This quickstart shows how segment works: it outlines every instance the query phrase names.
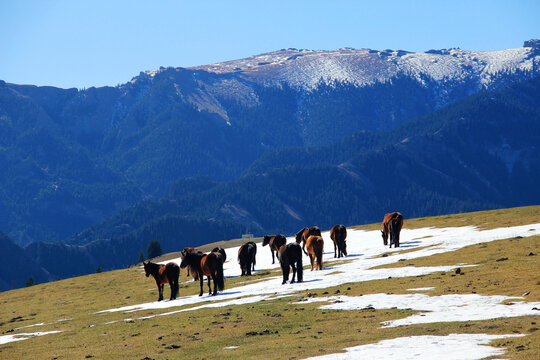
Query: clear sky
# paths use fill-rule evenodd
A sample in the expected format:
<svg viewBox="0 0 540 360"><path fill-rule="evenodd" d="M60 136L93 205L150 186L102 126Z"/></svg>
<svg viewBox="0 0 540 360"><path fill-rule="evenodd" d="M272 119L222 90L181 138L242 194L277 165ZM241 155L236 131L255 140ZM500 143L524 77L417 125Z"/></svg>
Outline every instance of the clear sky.
<svg viewBox="0 0 540 360"><path fill-rule="evenodd" d="M153 0L47 0L0 0L0 79L13 83L70 87L113 86L127 82L141 71L157 69L161 66L186 67L236 59L289 47L328 50L344 47L417 51L455 47L482 51L521 47L525 39L540 38L540 0L444 0L417 1L395 0L348 1L342 0L285 1L277 0L264 1L206 0L175 1Z"/></svg>

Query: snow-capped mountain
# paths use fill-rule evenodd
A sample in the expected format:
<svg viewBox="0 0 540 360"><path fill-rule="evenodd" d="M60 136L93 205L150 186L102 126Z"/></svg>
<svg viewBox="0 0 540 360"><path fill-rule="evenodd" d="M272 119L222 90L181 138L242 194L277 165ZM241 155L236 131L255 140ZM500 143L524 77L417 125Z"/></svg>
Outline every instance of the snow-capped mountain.
<svg viewBox="0 0 540 360"><path fill-rule="evenodd" d="M10 84L0 81L0 163L4 176L0 176L0 210L13 216L0 218L0 229L20 245L39 240L58 241L84 229L142 198L167 194L178 179L202 175L217 181L229 181L240 178L263 154L292 147L314 149L337 142L352 134L363 131L375 134L394 129L404 123L424 116L485 89L492 90L539 75L540 41L531 39L520 48L487 52L476 52L454 49L413 53L401 50L342 49L327 51L286 49L238 60L189 68L162 68L141 73L124 85L80 90ZM512 159L518 150L495 148L487 150ZM118 226L118 234L126 228Z"/></svg>
<svg viewBox="0 0 540 360"><path fill-rule="evenodd" d="M230 74L234 73L265 84L285 83L291 86L309 90L314 89L321 83L343 82L359 86L388 81L397 76L406 75L423 82L427 79L439 82L453 80L463 80L474 78L483 86L488 86L499 73L530 72L537 72L540 64L539 44L532 42L526 42L525 46L520 48L483 52L454 49L432 50L422 53L414 53L402 50L377 50L344 48L332 51L285 49L241 59L189 68L195 70L202 70L217 74Z"/></svg>

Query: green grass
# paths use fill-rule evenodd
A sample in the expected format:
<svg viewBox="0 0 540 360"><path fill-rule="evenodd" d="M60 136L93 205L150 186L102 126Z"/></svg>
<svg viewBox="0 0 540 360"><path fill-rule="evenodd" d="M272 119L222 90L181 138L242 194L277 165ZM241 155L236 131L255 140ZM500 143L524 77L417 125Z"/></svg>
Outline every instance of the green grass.
<svg viewBox="0 0 540 360"><path fill-rule="evenodd" d="M100 359L142 359L146 357L158 359L198 359L219 357L244 359L265 357L269 359L300 358L338 352L347 347L410 335L446 335L451 333L528 334L524 337L496 340L491 345L507 347L508 351L502 358L523 360L535 358L540 352L540 316L529 316L479 321L426 324L382 329L380 322L410 316L415 311L394 309L350 311L318 310L319 304L293 304L307 297L307 292L299 292L288 297L251 304L197 310L140 320L144 316L168 312L172 309L139 311L135 313L96 313L102 310L157 300L155 285L137 266L126 269L73 278L0 293L0 334L58 330L64 332L0 345L0 359L83 359L90 356ZM374 293L407 293L406 288L435 287L428 295L479 293L483 295L520 296L527 292L526 301L540 301L540 236L502 240L472 246L455 251L393 264L386 267L449 265L463 263L479 265L462 269L465 275L457 275L453 272L438 273L417 277L396 278L348 284L310 292L312 296L345 295L355 296ZM511 226L540 222L540 206L406 220L406 228L432 226L439 227L471 225L487 228L502 226ZM198 283L191 281L181 285L180 296L198 294ZM277 269L259 272L248 281L258 281L281 274ZM227 278L225 288L232 288L246 278ZM20 327L38 323L49 324L16 330ZM381 225L376 224L359 227L365 229ZM239 346L235 349L223 350L228 346ZM181 281L188 280L183 271ZM504 256L509 260L495 261ZM166 287L165 298L170 293Z"/></svg>

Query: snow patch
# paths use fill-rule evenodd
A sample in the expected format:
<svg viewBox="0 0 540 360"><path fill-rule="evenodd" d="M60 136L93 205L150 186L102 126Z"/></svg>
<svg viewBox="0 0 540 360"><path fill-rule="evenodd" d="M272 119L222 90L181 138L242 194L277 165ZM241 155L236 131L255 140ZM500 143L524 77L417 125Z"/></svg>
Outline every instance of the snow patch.
<svg viewBox="0 0 540 360"><path fill-rule="evenodd" d="M506 349L487 346L492 340L521 336L516 334L508 335L466 334L451 334L447 336L414 336L383 340L377 343L358 346L345 349L346 353L333 354L309 358L311 360L321 360L362 359L368 359L372 358L381 359L420 360L444 359L447 360L475 360L504 354Z"/></svg>

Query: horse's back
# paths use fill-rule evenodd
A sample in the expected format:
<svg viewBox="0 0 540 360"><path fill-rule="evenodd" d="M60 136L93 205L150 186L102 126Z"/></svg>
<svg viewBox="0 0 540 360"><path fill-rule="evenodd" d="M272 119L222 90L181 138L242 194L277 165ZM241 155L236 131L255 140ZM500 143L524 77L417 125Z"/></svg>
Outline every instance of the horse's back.
<svg viewBox="0 0 540 360"><path fill-rule="evenodd" d="M322 237L317 235L312 235L307 238L306 243L306 247L308 250L308 252L311 251L314 253L322 252L323 251L324 241Z"/></svg>
<svg viewBox="0 0 540 360"><path fill-rule="evenodd" d="M340 239L344 240L347 236L347 231L345 226L340 224L333 226L330 231L330 238L335 242Z"/></svg>
<svg viewBox="0 0 540 360"><path fill-rule="evenodd" d="M298 243L294 242L290 243L285 246L282 246L279 250L280 258L279 256L280 261L283 261L287 263L291 263L299 261L301 261L302 257L302 252L301 247Z"/></svg>
<svg viewBox="0 0 540 360"><path fill-rule="evenodd" d="M278 251L280 247L286 244L286 238L284 235L280 234L276 235L270 241L270 247L276 251Z"/></svg>
<svg viewBox="0 0 540 360"><path fill-rule="evenodd" d="M317 226L313 226L309 228L308 234L309 236L313 235L318 236L322 236L321 233L320 228Z"/></svg>

